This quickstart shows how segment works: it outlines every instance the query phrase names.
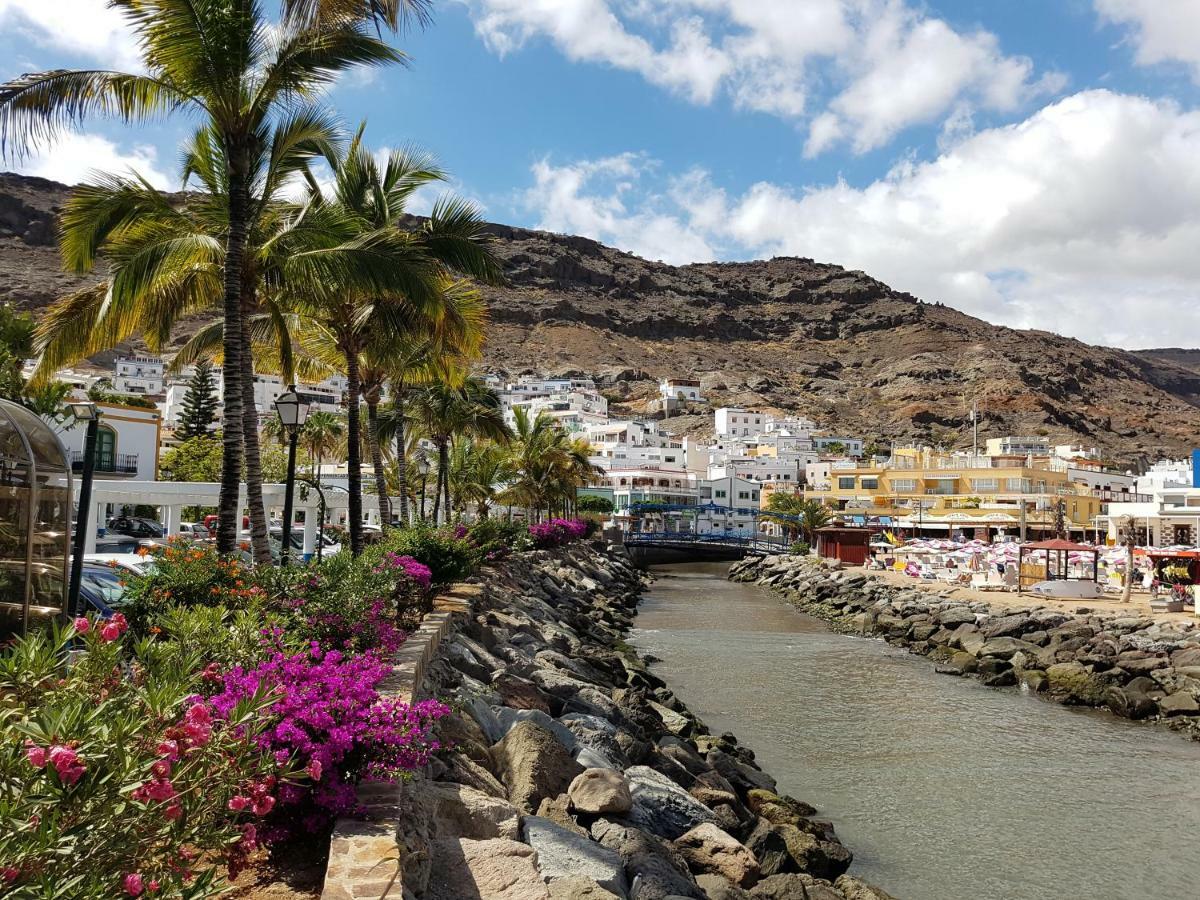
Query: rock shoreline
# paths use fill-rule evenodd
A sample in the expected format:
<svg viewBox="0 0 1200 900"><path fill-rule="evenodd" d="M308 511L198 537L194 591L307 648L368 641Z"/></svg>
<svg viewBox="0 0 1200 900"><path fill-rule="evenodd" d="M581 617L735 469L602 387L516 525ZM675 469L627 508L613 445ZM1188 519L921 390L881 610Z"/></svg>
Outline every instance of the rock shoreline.
<svg viewBox="0 0 1200 900"><path fill-rule="evenodd" d="M954 598L949 591L938 594L892 584L860 571L843 570L838 563L807 556L779 556L744 559L730 567L729 579L771 587L799 609L824 620L841 632L877 636L936 662L938 673L977 677L985 686L1002 687L1021 685L1061 704L1102 708L1124 718L1157 722L1200 741L1200 626L1191 622L1158 622L1142 616L1086 612L1068 613L1049 604L1021 610L997 608L984 601L965 602Z"/></svg>
<svg viewBox="0 0 1200 900"><path fill-rule="evenodd" d="M520 555L480 579L482 589L428 668L424 691L449 702L458 714L442 720L441 736L450 749L439 756L429 775L404 786L399 840L405 896L433 900L674 900L678 898L725 900L890 900L887 894L846 873L853 856L811 806L777 792L775 781L755 764L754 753L728 734L713 736L622 639L634 620L644 581L621 547L581 543L567 548Z"/></svg>

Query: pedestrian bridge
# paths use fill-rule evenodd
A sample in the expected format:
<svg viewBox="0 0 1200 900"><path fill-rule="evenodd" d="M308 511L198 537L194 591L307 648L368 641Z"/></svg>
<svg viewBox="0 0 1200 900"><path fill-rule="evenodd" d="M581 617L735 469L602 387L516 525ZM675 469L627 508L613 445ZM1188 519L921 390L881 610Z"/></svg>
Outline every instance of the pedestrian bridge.
<svg viewBox="0 0 1200 900"><path fill-rule="evenodd" d="M784 538L763 536L745 536L719 533L701 534L690 532L632 532L624 535L624 543L635 563L640 566L686 562L717 561L736 561L751 555L758 556L787 553L789 544Z"/></svg>

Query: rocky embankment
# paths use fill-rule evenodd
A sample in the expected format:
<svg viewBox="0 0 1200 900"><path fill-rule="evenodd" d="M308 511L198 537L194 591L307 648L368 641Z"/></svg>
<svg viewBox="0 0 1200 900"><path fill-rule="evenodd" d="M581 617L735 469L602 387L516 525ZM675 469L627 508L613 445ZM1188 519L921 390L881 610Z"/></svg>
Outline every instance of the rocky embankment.
<svg viewBox="0 0 1200 900"><path fill-rule="evenodd" d="M838 630L879 637L934 660L940 673L977 677L986 685L997 687L1020 685L1063 704L1105 708L1127 719L1156 719L1200 741L1200 627L1191 622L1157 622L1149 617L1079 611L1071 615L1051 605L1015 610L955 599L950 591L938 594L891 584L859 571L841 569L837 563L810 557L779 556L747 559L731 566L730 579L773 587L798 608L832 623Z"/></svg>
<svg viewBox="0 0 1200 900"><path fill-rule="evenodd" d="M430 776L405 787L407 809L399 834L407 896L437 900L568 900L698 898L789 898L813 900L883 900L888 895L845 873L852 856L811 806L777 792L775 781L756 766L753 753L730 735L712 736L622 639L635 615L643 580L619 548L580 544L561 551L534 553L510 560L481 580L485 587L456 632L444 641L426 676L425 691L450 703L458 714L443 721L442 737L451 749L440 756Z"/></svg>

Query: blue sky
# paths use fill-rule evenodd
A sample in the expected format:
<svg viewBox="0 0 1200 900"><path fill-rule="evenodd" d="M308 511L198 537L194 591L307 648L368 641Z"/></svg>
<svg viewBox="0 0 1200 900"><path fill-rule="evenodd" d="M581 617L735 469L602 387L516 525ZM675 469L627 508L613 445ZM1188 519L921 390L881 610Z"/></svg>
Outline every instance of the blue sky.
<svg viewBox="0 0 1200 900"><path fill-rule="evenodd" d="M1002 324L1049 328L1090 341L1125 346L1198 345L1200 268L1194 248L1200 235L1200 0L440 0L432 28L400 38L413 67L346 77L328 98L351 125L366 117L369 143L382 148L414 143L435 153L453 176L455 188L478 201L492 220L582 234L672 263L790 254L862 268L894 286ZM133 65L135 52L119 20L98 0L0 0L0 77L53 67ZM90 168L137 168L164 185L172 183L182 122L133 129L97 121L49 150L5 166L68 181L81 180Z"/></svg>

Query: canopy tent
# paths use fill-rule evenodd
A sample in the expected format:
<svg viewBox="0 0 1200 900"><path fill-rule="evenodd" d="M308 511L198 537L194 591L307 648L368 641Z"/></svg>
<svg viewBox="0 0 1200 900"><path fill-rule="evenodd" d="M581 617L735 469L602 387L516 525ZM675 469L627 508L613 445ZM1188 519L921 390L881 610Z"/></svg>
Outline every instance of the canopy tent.
<svg viewBox="0 0 1200 900"><path fill-rule="evenodd" d="M1060 538L1021 545L1018 552L1018 592L1041 581L1089 581L1096 582L1100 551L1098 547L1076 543ZM1075 576L1070 575L1070 562L1081 563L1086 555L1091 557L1091 577ZM1038 572L1039 555L1044 563L1044 572Z"/></svg>

